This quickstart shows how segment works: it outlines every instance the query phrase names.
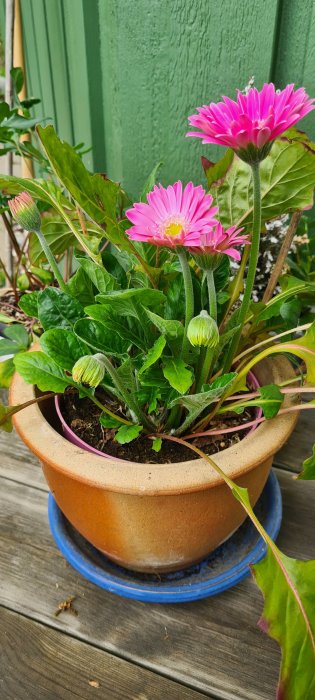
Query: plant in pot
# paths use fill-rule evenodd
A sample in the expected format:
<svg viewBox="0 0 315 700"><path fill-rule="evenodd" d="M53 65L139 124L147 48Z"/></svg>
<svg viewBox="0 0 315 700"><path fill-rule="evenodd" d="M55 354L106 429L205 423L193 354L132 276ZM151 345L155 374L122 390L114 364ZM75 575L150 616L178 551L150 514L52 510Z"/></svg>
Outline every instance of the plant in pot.
<svg viewBox="0 0 315 700"><path fill-rule="evenodd" d="M1 406L1 426L10 431L12 415L17 430L42 463L47 480L62 511L81 534L114 561L136 571L175 571L201 559L232 534L248 514L267 546L267 557L252 569L265 597L264 628L283 645L283 657L280 683L282 698L311 698L314 693L314 620L311 615L315 562L294 561L279 551L252 510L266 482L274 455L292 432L298 412L314 406L299 399L315 388L315 323L300 323L298 299L301 294L314 294L314 283L291 276L282 277L281 290L264 303L251 300L262 229L272 218L311 207L315 182L314 150L306 135L292 129L294 124L314 107L303 90L289 86L278 94L272 85L265 85L260 93L253 87L246 96L201 108L190 120L204 141L229 146L220 162L206 165L209 192L194 184L154 185L158 167L151 173L138 203L132 204L119 185L105 177L90 174L73 148L59 140L52 127L38 128L39 139L59 183L1 177L0 185L16 197L9 203L14 217L25 229L36 234L59 284L27 295L22 299L43 329L39 349L15 354L16 373L11 388L11 407ZM68 226L76 242L76 273L66 282L62 276L44 232L34 199L49 203ZM314 478L314 457L305 462L303 478ZM237 275L231 278L230 259L241 260ZM58 414L67 440L55 429Z"/></svg>

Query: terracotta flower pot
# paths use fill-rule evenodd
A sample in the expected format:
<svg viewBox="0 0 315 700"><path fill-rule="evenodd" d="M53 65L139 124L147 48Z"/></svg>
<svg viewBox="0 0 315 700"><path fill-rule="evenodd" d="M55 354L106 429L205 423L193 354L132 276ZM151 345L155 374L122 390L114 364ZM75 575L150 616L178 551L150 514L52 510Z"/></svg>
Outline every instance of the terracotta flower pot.
<svg viewBox="0 0 315 700"><path fill-rule="evenodd" d="M56 417L53 403L43 402L40 409L36 404L14 416L15 427L26 444L41 461L48 484L60 508L77 530L90 542L114 561L128 568L139 571L170 571L183 568L203 558L233 533L246 518L242 507L234 498L228 488L206 461L200 459L171 464L137 464L109 459L90 453L67 441L52 425ZM252 504L256 503L268 476L274 455L288 438L295 426L298 413L292 412L261 424L240 442L215 455L216 463L237 483L248 488ZM279 357L272 360L264 360L254 371L260 383L278 383L294 374L288 359ZM34 395L34 389L15 374L9 401L14 405L30 400ZM293 402L292 398L286 397L286 406Z"/></svg>

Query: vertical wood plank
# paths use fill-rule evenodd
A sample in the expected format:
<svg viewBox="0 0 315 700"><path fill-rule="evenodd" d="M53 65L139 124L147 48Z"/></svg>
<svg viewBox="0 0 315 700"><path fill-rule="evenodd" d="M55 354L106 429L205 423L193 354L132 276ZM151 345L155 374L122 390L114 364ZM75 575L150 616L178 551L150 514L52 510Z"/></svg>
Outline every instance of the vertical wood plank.
<svg viewBox="0 0 315 700"><path fill-rule="evenodd" d="M289 0L282 0L279 21L277 47L273 77L275 84L282 89L288 83L294 82L298 86L304 86L311 96L315 96L315 4L314 0L304 0L303 4ZM304 129L315 139L315 126L313 112L299 123L299 128Z"/></svg>
<svg viewBox="0 0 315 700"><path fill-rule="evenodd" d="M242 88L253 73L258 87L269 78L272 63L274 34L276 28L277 2L260 0L256 2L224 0L219 3L212 0L201 0L197 3L174 0L171 4L166 0L139 0L136 4L131 0L99 0L103 77L103 91L105 122L105 143L108 172L110 176L120 180L134 196L138 194L146 177L156 162L162 158L165 164L162 176L163 182L172 182L178 178L192 179L197 183L202 177L200 156L203 152L210 158L217 157L219 150L201 145L198 139L184 139L187 128L187 117L200 104L218 99L223 94L235 95L235 87Z"/></svg>
<svg viewBox="0 0 315 700"><path fill-rule="evenodd" d="M60 137L72 143L73 141L73 129L69 79L66 46L69 40L66 34L63 22L62 0L54 0L53 3L49 0L44 0L44 10L46 30L47 50L49 58L49 63L50 73L48 77L48 87L51 82L50 88L53 94L55 113L55 126Z"/></svg>

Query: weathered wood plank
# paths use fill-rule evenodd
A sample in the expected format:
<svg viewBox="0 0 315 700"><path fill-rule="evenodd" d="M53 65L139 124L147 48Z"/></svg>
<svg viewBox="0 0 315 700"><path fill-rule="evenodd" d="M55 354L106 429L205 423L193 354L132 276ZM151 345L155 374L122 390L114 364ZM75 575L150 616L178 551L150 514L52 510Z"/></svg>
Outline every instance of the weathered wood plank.
<svg viewBox="0 0 315 700"><path fill-rule="evenodd" d="M274 464L279 467L287 469L294 472L301 472L303 461L312 454L312 447L315 441L315 412L311 411L301 411L298 422L295 430L286 444L278 453L275 457Z"/></svg>
<svg viewBox="0 0 315 700"><path fill-rule="evenodd" d="M67 700L101 698L108 700L124 700L128 698L135 700L160 700L164 698L171 700L200 700L209 697L114 656L13 612L0 607L0 624L1 628L0 643L0 695L3 700L35 700ZM91 681L99 685L90 685Z"/></svg>
<svg viewBox="0 0 315 700"><path fill-rule="evenodd" d="M1 550L0 573L1 581L0 604L98 647L203 692L225 700L269 700L273 697L278 672L279 656L277 645L259 631L256 624L262 608L262 599L252 580L248 580L220 596L188 604L163 606L126 600L102 591L86 581L69 566L55 547L48 529L46 511L46 494L41 491L1 478L0 507L0 546ZM290 474L280 471L279 476L283 490L284 504L284 523L278 543L286 553L303 558L315 557L315 542L309 535L313 530L315 498L315 483L293 482ZM64 614L55 619L54 612L59 602L71 595L77 595L78 618Z"/></svg>

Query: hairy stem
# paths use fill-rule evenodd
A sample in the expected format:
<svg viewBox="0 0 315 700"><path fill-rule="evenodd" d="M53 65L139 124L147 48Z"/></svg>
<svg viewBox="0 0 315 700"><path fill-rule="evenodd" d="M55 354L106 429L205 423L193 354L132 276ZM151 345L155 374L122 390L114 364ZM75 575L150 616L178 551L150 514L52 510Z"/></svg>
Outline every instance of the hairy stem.
<svg viewBox="0 0 315 700"><path fill-rule="evenodd" d="M201 348L196 375L197 379L196 380L195 393L198 393L203 384L206 383L211 370L211 368L215 353L215 349L211 347ZM208 292L209 314L217 322L217 312L216 293L213 270L207 270L206 275Z"/></svg>
<svg viewBox="0 0 315 700"><path fill-rule="evenodd" d="M189 341L187 337L187 329L190 322L194 314L194 296L192 279L190 267L188 262L186 252L182 249L178 249L177 253L180 263L183 275L185 295L185 322L184 335L182 349L182 356L184 360L188 352L190 346Z"/></svg>
<svg viewBox="0 0 315 700"><path fill-rule="evenodd" d="M229 347L224 365L223 372L227 372L230 368L236 351L238 347L241 334L250 304L252 291L254 284L256 272L259 253L261 224L261 203L260 180L260 162L251 164L253 180L253 227L248 271L245 288L244 295L240 309L238 318L239 330L234 336Z"/></svg>
<svg viewBox="0 0 315 700"><path fill-rule="evenodd" d="M139 406L137 402L129 392L125 389L124 385L119 376L116 370L108 358L104 354L103 361L107 371L111 378L114 384L126 405L135 415L141 422L146 429L151 430L154 424L143 412Z"/></svg>
<svg viewBox="0 0 315 700"><path fill-rule="evenodd" d="M66 284L58 267L57 263L43 234L40 230L35 231L37 236L44 253L48 261L58 283L61 289L64 293L69 294Z"/></svg>

